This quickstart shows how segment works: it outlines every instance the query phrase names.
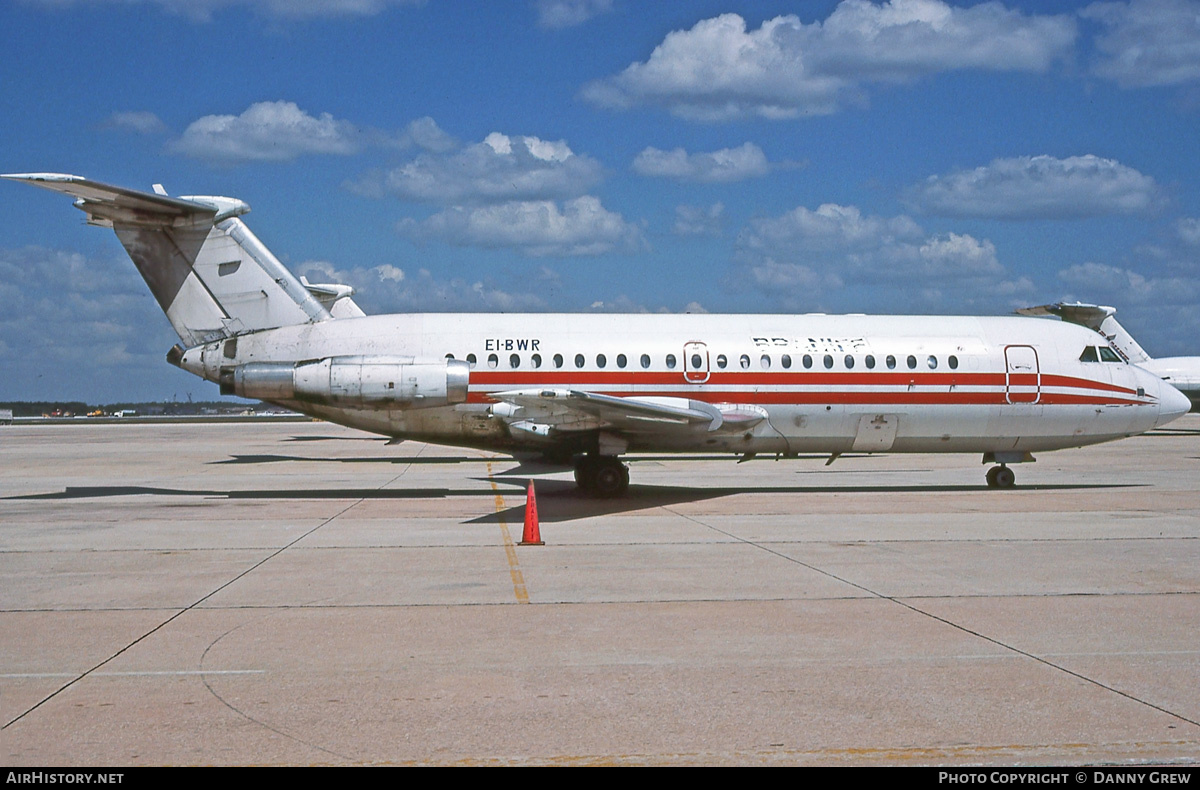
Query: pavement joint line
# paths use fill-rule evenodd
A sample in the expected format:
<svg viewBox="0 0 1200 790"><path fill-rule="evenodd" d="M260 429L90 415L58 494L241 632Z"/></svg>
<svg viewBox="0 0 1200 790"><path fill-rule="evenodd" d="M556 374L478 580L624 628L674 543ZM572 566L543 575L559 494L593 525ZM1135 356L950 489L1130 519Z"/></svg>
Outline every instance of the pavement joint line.
<svg viewBox="0 0 1200 790"><path fill-rule="evenodd" d="M259 568L269 561L335 520L366 500L359 498L336 513L277 549L190 604L180 609L163 621L95 665L72 679L2 725L0 731L7 729L60 694L97 671L186 613ZM403 475L403 471L381 487L389 485Z"/></svg>
<svg viewBox="0 0 1200 790"><path fill-rule="evenodd" d="M203 684L210 694L223 705L236 714L257 725L280 736L333 756L346 760L354 760L350 756L339 753L313 742L306 740L281 729L248 713L226 700L209 682L209 676L230 674L224 671L207 672L201 669L193 672L199 675ZM242 627L244 623L230 629L217 637L206 647L200 658L201 668L210 650L222 639L230 633ZM301 537L301 539L321 528L365 500L360 498L355 502ZM397 474L378 488L383 489L399 480L411 467L410 462ZM274 556L298 542L294 541L279 551ZM423 445L416 455L419 456L428 445Z"/></svg>
<svg viewBox="0 0 1200 790"><path fill-rule="evenodd" d="M526 604L530 603L527 589L514 544L507 523L505 515L506 507L502 493L493 478L493 464L490 460L487 464L488 480L494 494L495 512L498 518L504 547L516 599L519 603Z"/></svg>
<svg viewBox="0 0 1200 790"><path fill-rule="evenodd" d="M1050 660L945 618L924 610L905 600L883 594L857 583L751 540L746 539L665 506L665 510L708 529L721 533L813 571L863 591L874 597L894 603L918 614L1025 657L1102 689L1191 725L1200 727L1200 722L1147 700L1121 690Z"/></svg>

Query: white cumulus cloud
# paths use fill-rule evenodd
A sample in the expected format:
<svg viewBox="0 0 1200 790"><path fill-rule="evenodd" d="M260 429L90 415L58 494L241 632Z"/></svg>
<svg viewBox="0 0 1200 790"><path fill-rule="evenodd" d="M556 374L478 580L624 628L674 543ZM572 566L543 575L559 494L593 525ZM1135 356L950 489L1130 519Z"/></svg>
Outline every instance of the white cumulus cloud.
<svg viewBox="0 0 1200 790"><path fill-rule="evenodd" d="M1106 31L1095 39L1095 48L1098 54L1092 66L1093 74L1116 81L1121 87L1130 88L1181 84L1200 80L1200 8L1194 0L1133 0L1129 3L1115 2L1094 3L1080 12L1081 16L1099 23Z"/></svg>
<svg viewBox="0 0 1200 790"><path fill-rule="evenodd" d="M645 62L635 62L619 74L587 85L583 97L603 107L626 108L638 105L659 105L680 116L700 120L722 120L747 116L783 118L836 112L845 102L859 100L866 83L904 81L939 72L962 69L1040 72L1071 51L1077 29L1072 17L1027 15L994 2L963 8L937 0L895 0L879 5L861 0L843 0L826 20L806 25L793 15L775 17L752 31L740 15L726 14L699 22L689 30L670 32Z"/></svg>
<svg viewBox="0 0 1200 790"><path fill-rule="evenodd" d="M554 29L578 26L601 14L612 11L612 0L537 0L536 5L539 26Z"/></svg>
<svg viewBox="0 0 1200 790"><path fill-rule="evenodd" d="M914 206L928 213L949 216L1009 219L1068 219L1143 212L1161 205L1163 198L1153 178L1111 159L1088 155L1061 159L1044 155L998 159L983 167L931 177L910 191L908 198Z"/></svg>
<svg viewBox="0 0 1200 790"><path fill-rule="evenodd" d="M439 127L437 123L430 117L426 116L410 122L402 135L401 144L412 144L422 149L436 153L443 153L457 147L457 141L450 135Z"/></svg>
<svg viewBox="0 0 1200 790"><path fill-rule="evenodd" d="M864 214L856 207L825 203L814 210L801 206L778 217L752 220L738 237L736 255L743 279L783 305L810 303L816 295L853 286L877 290L881 285L925 295L934 292L938 300L947 292L1025 293L1033 289L1027 279L1011 280L1000 263L994 243L965 234L949 233L929 234L908 216L883 217Z"/></svg>
<svg viewBox="0 0 1200 790"><path fill-rule="evenodd" d="M197 22L209 22L215 12L225 9L245 10L268 18L298 20L331 17L377 15L392 6L410 6L423 4L426 0L30 0L42 5L51 6L94 4L102 3L128 5L139 3L145 5L154 5Z"/></svg>
<svg viewBox="0 0 1200 790"><path fill-rule="evenodd" d="M327 112L315 117L302 110L293 102L275 101L254 103L240 115L209 115L192 122L179 139L171 144L170 149L187 156L212 162L231 163L249 161L289 161L306 154L327 154L346 155L356 153L361 143L361 133L352 123L334 118Z"/></svg>
<svg viewBox="0 0 1200 790"><path fill-rule="evenodd" d="M724 207L722 203L718 202L706 207L702 206L680 205L675 208L676 219L673 225L673 232L678 235L691 236L720 235L723 223Z"/></svg>
<svg viewBox="0 0 1200 790"><path fill-rule="evenodd" d="M369 314L381 314L397 312L445 312L544 311L549 308L544 299L526 290L513 293L486 279L440 278L423 268L411 273L391 264L365 267L340 268L328 261L306 261L295 267L297 275L304 275L314 282L334 282L350 285L356 289L354 299Z"/></svg>
<svg viewBox="0 0 1200 790"><path fill-rule="evenodd" d="M1093 262L1088 262L1068 267L1059 271L1058 276L1064 282L1089 298L1113 304L1194 305L1196 299L1200 297L1200 280L1195 277L1165 276L1144 273L1128 268Z"/></svg>
<svg viewBox="0 0 1200 790"><path fill-rule="evenodd" d="M155 113L148 111L113 112L103 125L105 128L129 131L140 134L156 134L166 131L166 126Z"/></svg>
<svg viewBox="0 0 1200 790"><path fill-rule="evenodd" d="M639 226L624 220L621 215L604 209L598 199L590 195L564 201L561 207L554 201L515 201L478 207L450 207L420 222L410 219L403 220L398 226L401 233L417 240L434 240L457 246L514 249L528 256L588 256L614 251L630 251L646 246Z"/></svg>
<svg viewBox="0 0 1200 790"><path fill-rule="evenodd" d="M1180 239L1187 244L1200 246L1200 218L1180 218L1176 224L1176 230Z"/></svg>
<svg viewBox="0 0 1200 790"><path fill-rule="evenodd" d="M28 398L113 398L117 392L130 393L131 382L163 380L163 351L178 340L133 264L121 254L121 259L93 259L76 252L32 246L18 249L0 249L0 301L7 307L0 317L0 368L4 383L21 382L21 390Z"/></svg>
<svg viewBox="0 0 1200 790"><path fill-rule="evenodd" d="M689 154L682 147L667 151L651 147L644 149L635 159L632 166L634 171L642 175L708 183L727 183L766 175L771 169L764 152L756 145L748 142L737 148L728 148L706 153Z"/></svg>
<svg viewBox="0 0 1200 790"><path fill-rule="evenodd" d="M355 188L367 193L387 192L408 200L446 205L452 205L561 199L580 196L601 179L604 170L597 161L587 156L575 154L564 141L548 141L532 136L510 136L493 132L483 141L454 152L438 153L431 151L420 155L411 162L387 172L366 177Z"/></svg>

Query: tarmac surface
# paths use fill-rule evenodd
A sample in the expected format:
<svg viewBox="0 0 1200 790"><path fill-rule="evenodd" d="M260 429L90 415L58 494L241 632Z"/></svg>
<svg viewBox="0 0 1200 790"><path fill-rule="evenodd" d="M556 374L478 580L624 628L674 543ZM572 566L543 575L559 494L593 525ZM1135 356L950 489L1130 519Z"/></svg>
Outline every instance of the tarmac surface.
<svg viewBox="0 0 1200 790"><path fill-rule="evenodd" d="M822 458L737 464L729 457L635 456L629 499L600 502L577 493L569 472L525 467L505 456L408 442L398 445L329 424L56 425L0 427L0 759L6 765L279 764L593 765L598 764L1197 764L1200 756L1200 415L1191 415L1153 434L1107 445L1038 455L1038 463L1016 467L1016 490L988 490L978 456L845 456L827 468ZM526 481L535 475L544 546L520 546Z"/></svg>

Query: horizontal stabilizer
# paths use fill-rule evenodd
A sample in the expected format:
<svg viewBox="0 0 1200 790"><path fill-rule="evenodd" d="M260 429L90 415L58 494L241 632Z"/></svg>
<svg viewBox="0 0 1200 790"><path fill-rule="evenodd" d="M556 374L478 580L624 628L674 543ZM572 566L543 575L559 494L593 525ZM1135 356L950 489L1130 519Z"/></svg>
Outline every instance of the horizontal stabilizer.
<svg viewBox="0 0 1200 790"><path fill-rule="evenodd" d="M1061 303L1018 309L1016 313L1031 316L1057 316L1064 321L1089 328L1101 334L1129 363L1142 364L1152 359L1115 318L1116 309L1112 307L1081 303Z"/></svg>

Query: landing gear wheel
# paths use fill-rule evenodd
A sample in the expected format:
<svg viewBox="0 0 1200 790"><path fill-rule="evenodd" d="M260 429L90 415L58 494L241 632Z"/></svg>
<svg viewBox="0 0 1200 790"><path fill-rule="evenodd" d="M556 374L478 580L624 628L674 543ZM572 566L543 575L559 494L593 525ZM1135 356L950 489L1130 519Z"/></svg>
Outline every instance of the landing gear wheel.
<svg viewBox="0 0 1200 790"><path fill-rule="evenodd" d="M581 489L601 498L614 498L622 496L626 493L629 483L629 470L615 457L605 457L586 456L578 461L575 468L575 480Z"/></svg>
<svg viewBox="0 0 1200 790"><path fill-rule="evenodd" d="M614 458L601 460L595 474L593 490L596 496L603 498L614 498L622 496L626 493L629 483L628 469Z"/></svg>
<svg viewBox="0 0 1200 790"><path fill-rule="evenodd" d="M1002 465L989 469L986 475L987 484L990 488L1009 489L1013 487L1015 483L1015 475L1013 471L1006 466Z"/></svg>

